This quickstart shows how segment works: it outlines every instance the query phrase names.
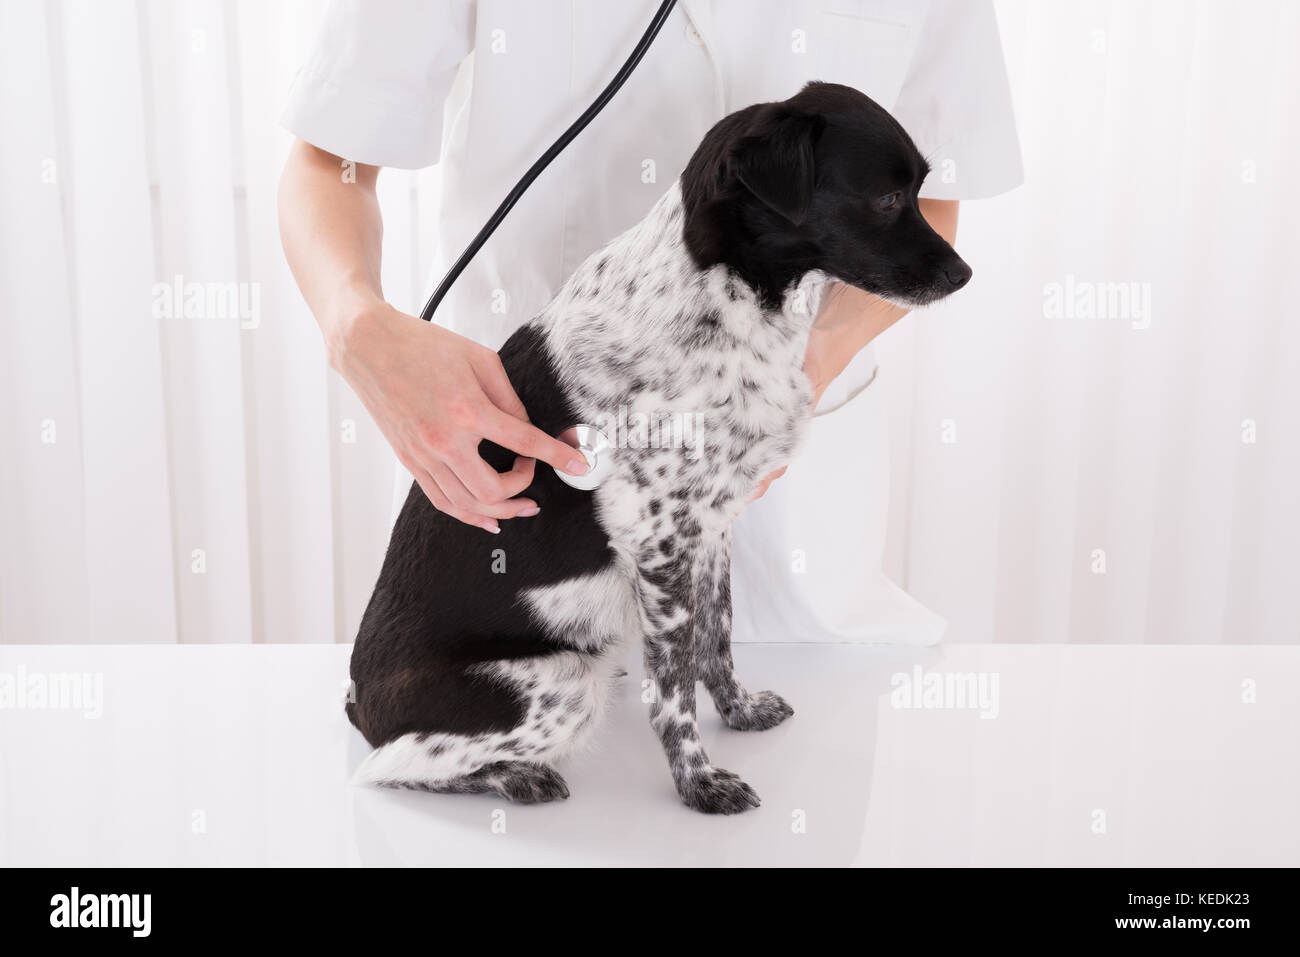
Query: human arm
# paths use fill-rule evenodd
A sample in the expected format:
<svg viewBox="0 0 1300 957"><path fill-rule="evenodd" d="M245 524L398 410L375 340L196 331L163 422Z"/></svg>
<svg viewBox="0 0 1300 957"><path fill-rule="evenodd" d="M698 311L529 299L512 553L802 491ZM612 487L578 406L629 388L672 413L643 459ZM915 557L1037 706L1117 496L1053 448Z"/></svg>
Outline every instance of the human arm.
<svg viewBox="0 0 1300 957"><path fill-rule="evenodd" d="M843 372L855 355L876 337L894 324L910 311L857 288L833 281L822 303L809 335L803 370L812 384L814 409L832 381ZM955 244L959 201L922 198L919 202L920 212L929 224L950 244ZM783 468L766 477L760 484L754 498L761 497L773 481L786 472Z"/></svg>
<svg viewBox="0 0 1300 957"><path fill-rule="evenodd" d="M537 503L516 496L531 484L536 459L576 475L588 469L571 447L531 426L495 352L451 331L395 309L384 300L380 280L382 221L375 189L380 167L355 164L355 177L343 177L344 160L298 138L293 145L280 182L278 198L281 240L289 266L323 334L329 362L359 397L392 448L436 508L459 520L496 532L499 520L536 514ZM478 455L478 445L485 438L520 455L510 472L498 473Z"/></svg>

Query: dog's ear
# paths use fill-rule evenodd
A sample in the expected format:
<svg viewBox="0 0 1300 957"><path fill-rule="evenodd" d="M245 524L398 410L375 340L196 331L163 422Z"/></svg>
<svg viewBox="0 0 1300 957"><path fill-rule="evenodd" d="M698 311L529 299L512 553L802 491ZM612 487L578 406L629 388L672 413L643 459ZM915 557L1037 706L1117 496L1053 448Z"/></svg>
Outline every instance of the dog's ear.
<svg viewBox="0 0 1300 957"><path fill-rule="evenodd" d="M738 140L729 154L729 168L733 176L762 202L796 225L801 224L808 212L815 182L814 148L826 122L820 115L779 110L762 119L753 131Z"/></svg>

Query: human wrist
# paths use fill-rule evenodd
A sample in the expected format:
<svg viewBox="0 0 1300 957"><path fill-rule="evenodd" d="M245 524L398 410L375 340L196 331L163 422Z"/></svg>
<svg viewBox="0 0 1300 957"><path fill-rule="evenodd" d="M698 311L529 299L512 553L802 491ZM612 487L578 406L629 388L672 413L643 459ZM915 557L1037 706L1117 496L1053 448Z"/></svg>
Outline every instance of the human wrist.
<svg viewBox="0 0 1300 957"><path fill-rule="evenodd" d="M837 374L845 368L855 355L906 314L908 310L855 287L834 283L810 331L810 341L829 357L828 361Z"/></svg>
<svg viewBox="0 0 1300 957"><path fill-rule="evenodd" d="M365 361L370 348L382 328L389 320L393 310L370 284L362 281L344 281L334 298L329 319L324 328L328 361L332 368L341 373Z"/></svg>
<svg viewBox="0 0 1300 957"><path fill-rule="evenodd" d="M816 371L820 386L824 386L843 372L854 356L865 344L861 339L861 331L847 324L836 324L826 327L812 327L809 335L806 366Z"/></svg>

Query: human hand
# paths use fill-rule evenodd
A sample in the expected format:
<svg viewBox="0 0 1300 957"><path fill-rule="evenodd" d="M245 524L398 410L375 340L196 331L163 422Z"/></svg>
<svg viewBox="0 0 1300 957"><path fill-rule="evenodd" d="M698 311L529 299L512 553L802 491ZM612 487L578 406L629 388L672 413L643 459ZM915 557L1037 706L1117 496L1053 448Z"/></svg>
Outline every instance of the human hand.
<svg viewBox="0 0 1300 957"><path fill-rule="evenodd" d="M586 473L588 466L572 447L533 427L495 352L471 340L377 301L361 311L351 325L344 346L333 351L331 362L357 394L404 466L408 469L435 508L460 521L497 534L500 520L539 514L535 501L516 497L532 483L536 459L575 476ZM481 440L487 439L518 455L510 471L500 474L477 453Z"/></svg>
<svg viewBox="0 0 1300 957"><path fill-rule="evenodd" d="M815 409L834 376L830 371L834 366L834 362L827 354L827 341L815 330L810 336L803 367L804 374L809 380L811 393L810 410ZM785 474L788 467L782 467L766 476L760 481L748 502L755 501L763 496L775 480Z"/></svg>

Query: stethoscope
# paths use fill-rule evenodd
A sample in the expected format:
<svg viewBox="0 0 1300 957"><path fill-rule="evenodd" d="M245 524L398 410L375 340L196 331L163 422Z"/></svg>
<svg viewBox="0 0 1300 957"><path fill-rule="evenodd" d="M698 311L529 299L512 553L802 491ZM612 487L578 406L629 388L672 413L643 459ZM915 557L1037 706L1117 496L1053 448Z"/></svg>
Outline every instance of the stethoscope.
<svg viewBox="0 0 1300 957"><path fill-rule="evenodd" d="M538 175L549 165L610 101L638 65L674 7L677 0L663 0L643 35L627 60L605 88L583 113L533 164L509 193L462 253L441 281L420 313L422 319L429 321L456 280ZM600 430L590 424L579 423L562 432L558 438L576 447L589 465L589 472L582 476L573 476L555 469L557 477L576 489L591 490L599 486L612 470L615 447Z"/></svg>
<svg viewBox="0 0 1300 957"><path fill-rule="evenodd" d="M614 445L604 433L592 425L578 424L560 433L559 439L575 447L583 456L590 470L585 474L577 477L556 469L555 474L564 482L575 489L592 490L599 486L612 472L614 461Z"/></svg>

